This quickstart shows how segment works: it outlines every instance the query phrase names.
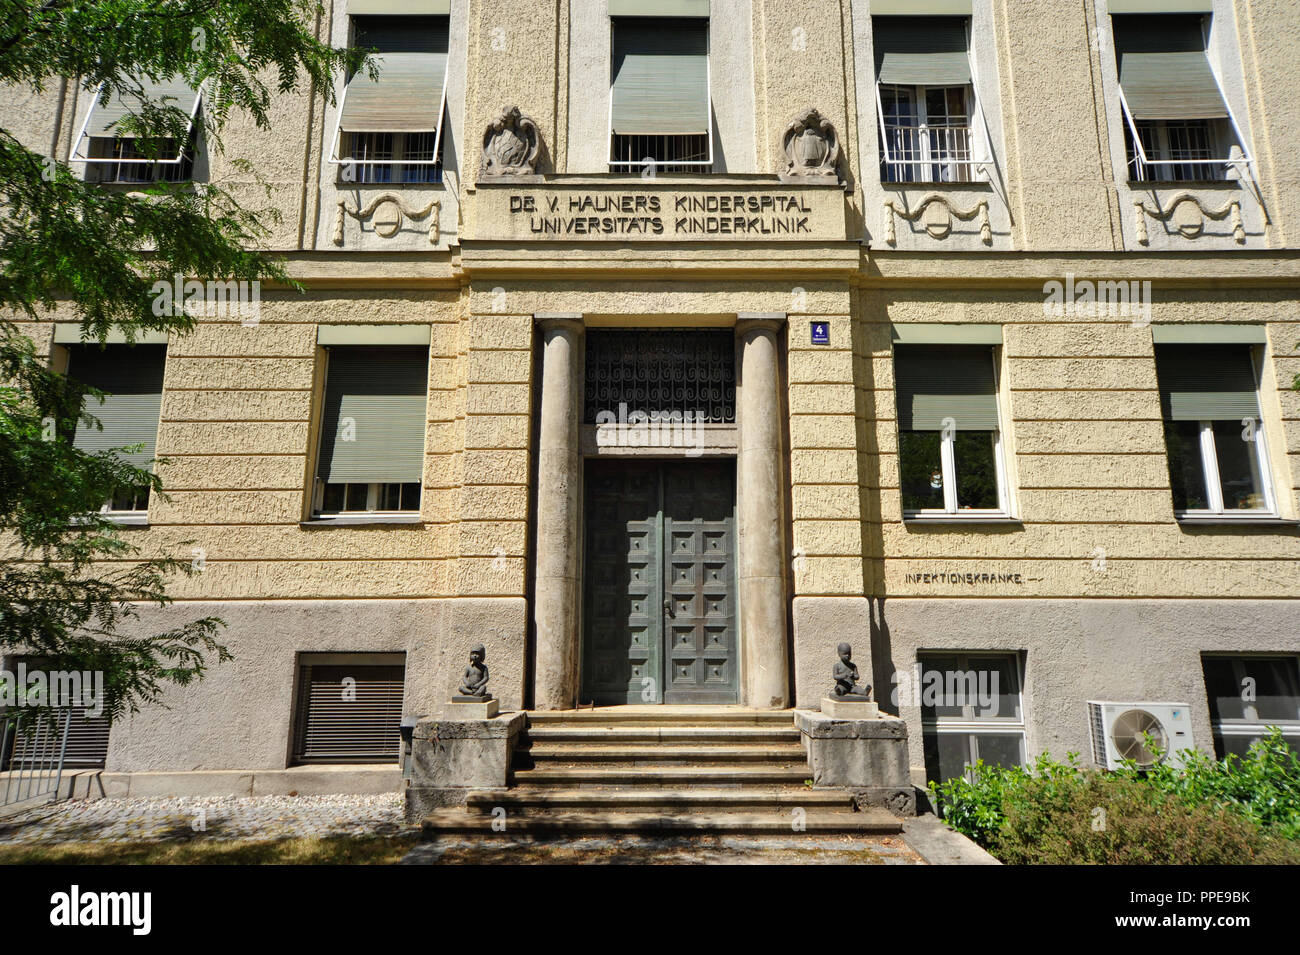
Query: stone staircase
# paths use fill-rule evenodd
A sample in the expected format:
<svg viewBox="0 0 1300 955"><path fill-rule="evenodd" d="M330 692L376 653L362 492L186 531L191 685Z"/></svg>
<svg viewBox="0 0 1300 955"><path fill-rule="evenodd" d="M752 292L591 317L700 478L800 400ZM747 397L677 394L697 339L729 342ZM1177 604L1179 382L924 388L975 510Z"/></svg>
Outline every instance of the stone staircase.
<svg viewBox="0 0 1300 955"><path fill-rule="evenodd" d="M596 710L529 713L526 729L515 750L511 789L470 791L465 807L433 811L422 822L426 838L444 834L503 831L518 834L648 833L891 834L902 831L901 819L879 808L856 809L848 792L811 789L811 771L790 711L763 711L735 708L615 707Z"/></svg>

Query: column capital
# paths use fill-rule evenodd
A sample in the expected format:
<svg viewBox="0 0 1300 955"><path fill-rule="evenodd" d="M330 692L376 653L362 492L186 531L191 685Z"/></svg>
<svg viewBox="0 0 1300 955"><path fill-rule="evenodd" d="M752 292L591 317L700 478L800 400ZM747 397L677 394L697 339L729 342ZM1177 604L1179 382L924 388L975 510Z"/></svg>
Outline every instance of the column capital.
<svg viewBox="0 0 1300 955"><path fill-rule="evenodd" d="M747 312L745 313L737 313L737 320L735 330L737 336L743 336L755 331L779 332L788 319L785 313L767 312Z"/></svg>
<svg viewBox="0 0 1300 955"><path fill-rule="evenodd" d="M560 329L575 332L579 332L585 329L583 313L534 313L534 320L545 332L554 329Z"/></svg>

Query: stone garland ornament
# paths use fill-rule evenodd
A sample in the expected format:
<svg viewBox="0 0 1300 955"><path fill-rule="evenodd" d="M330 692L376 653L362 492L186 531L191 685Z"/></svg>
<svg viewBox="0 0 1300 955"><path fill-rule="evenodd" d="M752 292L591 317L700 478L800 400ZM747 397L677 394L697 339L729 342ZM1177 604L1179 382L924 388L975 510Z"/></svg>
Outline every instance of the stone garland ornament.
<svg viewBox="0 0 1300 955"><path fill-rule="evenodd" d="M1147 215L1163 223L1171 224L1175 232L1187 239L1198 239L1204 232L1206 218L1219 221L1232 216L1230 221L1234 240L1239 244L1245 244L1246 238L1239 199L1233 199L1217 210L1209 208L1201 199L1188 192L1182 192L1169 199L1161 209L1159 200L1153 198L1155 209L1150 208L1141 197L1134 200L1134 222L1137 241L1144 245L1150 244L1146 220Z"/></svg>
<svg viewBox="0 0 1300 955"><path fill-rule="evenodd" d="M837 167L841 152L839 137L835 127L814 108L810 106L798 112L786 128L782 137L782 148L787 166L780 176L784 180L839 181Z"/></svg>
<svg viewBox="0 0 1300 955"><path fill-rule="evenodd" d="M532 118L522 114L517 105L501 109L501 113L486 127L483 138L483 158L481 174L484 178L534 175L541 143L539 128Z"/></svg>
<svg viewBox="0 0 1300 955"><path fill-rule="evenodd" d="M981 242L986 245L992 245L992 235L987 199L980 199L972 209L962 210L956 207L949 198L938 193L929 193L922 198L910 212L893 198L886 199L883 204L886 217L886 228L885 241L892 246L897 244L895 221L896 216L912 223L922 219L924 231L933 239L942 240L952 233L953 220L970 221L978 217Z"/></svg>
<svg viewBox="0 0 1300 955"><path fill-rule="evenodd" d="M428 231L429 243L436 246L440 237L440 226L439 222L441 201L435 198L421 210L409 210L395 193L386 193L376 197L363 208L349 205L348 200L340 197L337 202L337 211L332 239L336 246L343 246L345 217L350 216L361 222L373 220L375 234L383 238L391 238L400 231L406 218L414 220L429 219Z"/></svg>

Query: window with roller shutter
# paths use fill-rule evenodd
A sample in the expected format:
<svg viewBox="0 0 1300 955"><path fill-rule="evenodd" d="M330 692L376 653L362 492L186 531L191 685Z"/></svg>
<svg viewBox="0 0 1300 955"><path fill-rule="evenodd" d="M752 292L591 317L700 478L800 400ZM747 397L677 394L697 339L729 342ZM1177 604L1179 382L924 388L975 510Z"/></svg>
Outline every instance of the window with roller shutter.
<svg viewBox="0 0 1300 955"><path fill-rule="evenodd" d="M708 172L712 166L712 113L710 99L708 3L671 4L648 2L626 3L611 2L612 19L611 134L610 170L614 172L640 172L649 167L665 171ZM653 15L680 8L700 15L684 16Z"/></svg>
<svg viewBox="0 0 1300 955"><path fill-rule="evenodd" d="M298 683L293 756L295 762L391 762L399 759L400 745L399 729L404 695L405 654L337 653L302 653L299 657Z"/></svg>
<svg viewBox="0 0 1300 955"><path fill-rule="evenodd" d="M442 148L450 26L444 3L415 4L407 0L354 0L349 6L352 47L373 52L378 76L372 78L367 69L358 70L347 81L339 111L331 162L341 165L340 180L358 183L437 183L442 181Z"/></svg>

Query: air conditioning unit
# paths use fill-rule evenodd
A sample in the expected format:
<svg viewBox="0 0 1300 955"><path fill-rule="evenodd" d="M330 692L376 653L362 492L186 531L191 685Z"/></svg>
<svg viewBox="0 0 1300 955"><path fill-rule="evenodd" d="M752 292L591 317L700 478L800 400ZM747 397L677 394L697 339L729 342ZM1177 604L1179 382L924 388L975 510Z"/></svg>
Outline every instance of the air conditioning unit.
<svg viewBox="0 0 1300 955"><path fill-rule="evenodd" d="M1094 758L1098 766L1113 770L1125 759L1133 760L1139 768L1148 769L1160 763L1177 767L1183 764L1179 752L1194 747L1189 705L1181 703L1089 701L1088 705ZM1158 758L1147 748L1145 736L1150 736L1164 755Z"/></svg>

